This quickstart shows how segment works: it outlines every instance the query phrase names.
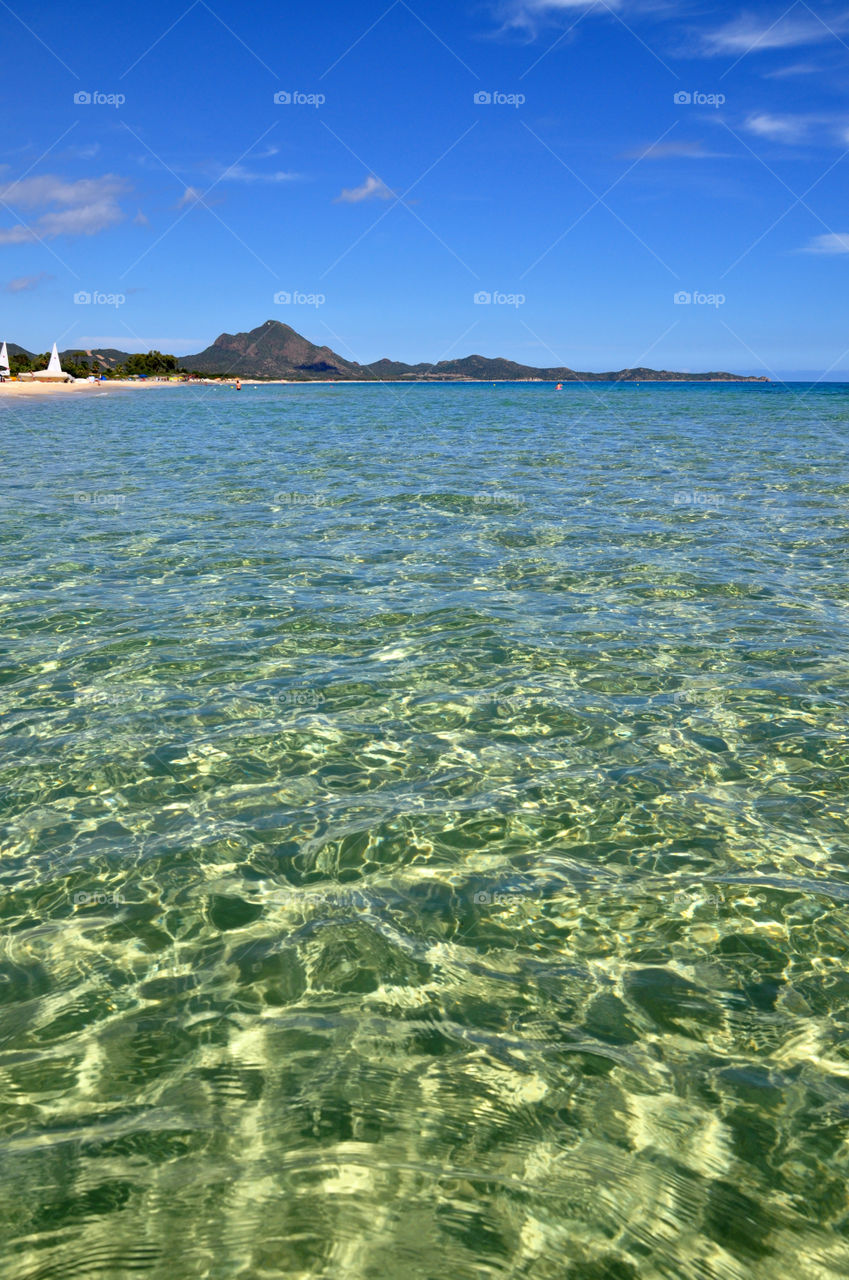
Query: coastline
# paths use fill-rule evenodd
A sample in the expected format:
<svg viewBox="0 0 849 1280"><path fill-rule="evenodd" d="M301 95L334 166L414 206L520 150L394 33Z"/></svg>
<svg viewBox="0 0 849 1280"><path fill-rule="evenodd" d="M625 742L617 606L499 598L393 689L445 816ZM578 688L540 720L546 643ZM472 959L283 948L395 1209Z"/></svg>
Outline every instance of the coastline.
<svg viewBox="0 0 849 1280"><path fill-rule="evenodd" d="M188 381L111 379L97 382L19 382L11 380L0 383L0 398L60 396L70 393L104 394L125 390L200 387L235 388L236 379L210 379ZM538 379L445 379L425 378L373 379L261 379L241 378L241 387L266 386L408 386L412 385L439 386L487 385L496 386L548 386L555 382ZM638 386L748 385L765 386L770 382L745 378L737 379L703 379L627 379L582 381L570 379L563 387L631 385Z"/></svg>

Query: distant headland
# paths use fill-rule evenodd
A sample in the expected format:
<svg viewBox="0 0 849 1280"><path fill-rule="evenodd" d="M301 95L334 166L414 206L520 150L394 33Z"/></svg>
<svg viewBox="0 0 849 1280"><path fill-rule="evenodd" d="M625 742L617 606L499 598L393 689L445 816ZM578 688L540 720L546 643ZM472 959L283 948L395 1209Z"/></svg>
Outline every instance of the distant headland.
<svg viewBox="0 0 849 1280"><path fill-rule="evenodd" d="M71 348L60 353L63 368L109 376L132 373L165 374L181 371L205 377L297 381L400 382L625 382L769 382L768 377L744 376L721 371L692 373L638 367L606 372L582 372L566 367L537 368L498 357L490 358L475 354L461 358L413 365L384 358L364 366L341 356L326 345L316 345L282 322L269 320L253 330L236 334L222 333L209 347L195 355L175 357L153 352L141 357L114 349L89 349ZM25 367L29 362L42 359L9 342L12 369Z"/></svg>

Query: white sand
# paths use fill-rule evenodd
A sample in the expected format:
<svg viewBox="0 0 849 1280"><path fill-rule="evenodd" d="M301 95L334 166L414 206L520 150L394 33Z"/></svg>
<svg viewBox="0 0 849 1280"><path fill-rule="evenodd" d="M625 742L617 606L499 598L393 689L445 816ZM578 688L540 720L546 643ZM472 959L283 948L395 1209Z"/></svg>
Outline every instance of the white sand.
<svg viewBox="0 0 849 1280"><path fill-rule="evenodd" d="M179 382L135 381L113 379L100 382L77 381L71 382L44 382L30 381L20 382L12 380L0 383L0 396L61 396L75 392L93 392L115 389L163 387L187 385Z"/></svg>

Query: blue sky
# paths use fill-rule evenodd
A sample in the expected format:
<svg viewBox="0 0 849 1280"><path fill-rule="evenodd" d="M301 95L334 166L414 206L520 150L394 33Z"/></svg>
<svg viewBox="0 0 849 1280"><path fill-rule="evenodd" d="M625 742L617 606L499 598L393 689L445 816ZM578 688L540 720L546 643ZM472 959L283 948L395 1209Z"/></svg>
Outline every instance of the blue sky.
<svg viewBox="0 0 849 1280"><path fill-rule="evenodd" d="M724 369L783 377L849 377L849 215L846 178L849 143L849 11L836 5L706 6L636 0L452 0L223 6L215 0L119 7L96 1L83 9L50 3L5 16L4 145L0 175L1 336L36 350L93 344L188 353L202 349L222 331L246 330L274 317L353 359L437 360L476 352L591 371L638 365L691 370Z"/></svg>

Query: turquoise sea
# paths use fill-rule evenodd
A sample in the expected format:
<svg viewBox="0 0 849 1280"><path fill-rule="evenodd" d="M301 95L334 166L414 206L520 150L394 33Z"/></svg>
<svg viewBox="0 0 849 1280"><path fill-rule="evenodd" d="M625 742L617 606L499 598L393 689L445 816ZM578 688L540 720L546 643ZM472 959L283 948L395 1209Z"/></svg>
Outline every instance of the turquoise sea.
<svg viewBox="0 0 849 1280"><path fill-rule="evenodd" d="M845 385L479 386L169 388L1 403L0 544L0 1275L5 1280L230 1280L834 1280L849 1274L849 393Z"/></svg>

